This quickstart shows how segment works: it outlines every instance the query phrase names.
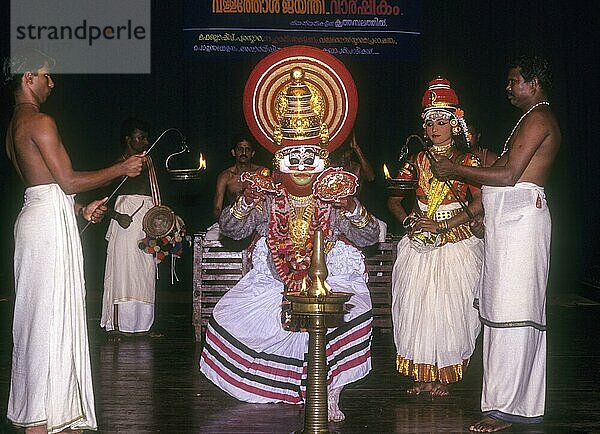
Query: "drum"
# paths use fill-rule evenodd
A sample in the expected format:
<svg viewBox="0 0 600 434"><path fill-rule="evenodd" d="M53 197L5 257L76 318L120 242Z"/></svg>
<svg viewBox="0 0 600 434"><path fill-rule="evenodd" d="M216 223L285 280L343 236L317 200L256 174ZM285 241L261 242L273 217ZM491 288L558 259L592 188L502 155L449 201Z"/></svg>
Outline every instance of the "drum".
<svg viewBox="0 0 600 434"><path fill-rule="evenodd" d="M171 233L175 226L176 218L175 214L169 207L162 205L156 205L147 211L142 222L143 229L148 236L157 237L155 238L163 237Z"/></svg>

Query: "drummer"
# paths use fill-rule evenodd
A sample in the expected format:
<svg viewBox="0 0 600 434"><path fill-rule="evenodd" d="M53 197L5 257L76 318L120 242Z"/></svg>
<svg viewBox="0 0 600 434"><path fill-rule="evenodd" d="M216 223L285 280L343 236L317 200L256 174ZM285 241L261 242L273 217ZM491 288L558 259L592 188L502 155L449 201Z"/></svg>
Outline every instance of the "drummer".
<svg viewBox="0 0 600 434"><path fill-rule="evenodd" d="M392 275L392 314L397 355L396 360L398 372L415 380L406 392L417 395L426 391L433 397L449 395L449 384L460 381L474 349L480 326L477 312L473 307L476 285L480 272L483 250L483 241L474 236L469 225L470 216L479 214L482 210L479 187L458 181L443 182L432 176L429 157L444 155L459 164L475 166L479 164L478 159L466 150L466 127L456 94L447 79L437 78L430 82L422 100L422 114L425 144L429 152L420 151L397 177L407 186L406 177L414 173L417 179L415 190L416 205L404 208L402 195L391 196L388 201L388 208L407 230L407 234L398 242L397 256Z"/></svg>
<svg viewBox="0 0 600 434"><path fill-rule="evenodd" d="M154 205L160 202L155 169L151 158L147 155L140 177L129 179L120 187L106 236L108 242L105 272L101 325L107 332L129 334L141 334L149 332L154 322L154 313L156 270L155 257L141 250L137 243L146 236L142 226L143 217ZM120 159L149 150L149 126L143 121L132 117L122 122L120 137L122 152ZM160 333L150 333L151 336L159 337Z"/></svg>

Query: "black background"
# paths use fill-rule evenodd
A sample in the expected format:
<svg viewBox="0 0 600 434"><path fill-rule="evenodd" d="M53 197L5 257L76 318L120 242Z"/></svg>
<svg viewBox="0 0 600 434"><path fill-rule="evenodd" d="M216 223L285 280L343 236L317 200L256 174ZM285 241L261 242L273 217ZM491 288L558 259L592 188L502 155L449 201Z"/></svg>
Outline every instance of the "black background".
<svg viewBox="0 0 600 434"><path fill-rule="evenodd" d="M598 35L593 2L521 1L423 2L423 29L421 58L416 60L341 58L354 77L359 93L359 110L355 127L358 140L378 174L378 180L362 189L362 199L378 216L395 226L385 207L386 197L381 171L381 163L395 161L399 147L410 133L420 133L420 99L429 79L441 74L451 80L468 118L474 118L481 125L484 145L498 152L520 114L509 103L504 92L508 60L521 53L542 54L551 60L554 72L554 90L550 99L563 133L562 146L546 189L553 220L552 264L549 291L576 292L588 264L598 260L599 210L598 178L600 143L598 139ZM192 155L202 151L209 162L203 180L185 183L162 182L164 201L184 218L191 232L202 230L210 224L216 174L233 163L228 146L229 139L244 126L241 99L246 78L260 57L218 58L208 56L186 57L183 52L182 30L184 19L183 1L154 1L152 5L152 73L148 75L59 75L52 95L42 109L55 118L75 169L90 170L108 165L119 153L118 138L120 121L129 116L141 117L151 124L153 137L168 127L178 127L187 135ZM23 187L4 155L0 160L2 207L0 281L3 291L12 288L12 227L22 202ZM105 249L103 238L105 226L90 228L83 237L89 290L101 290ZM9 52L9 2L3 2L0 11L1 53L4 58ZM165 137L153 152L155 161L162 165L167 155L178 149L178 138L173 134ZM182 281L173 290L191 290L191 253L190 249L177 270ZM4 90L0 106L0 134L4 136L11 112L11 99ZM161 265L161 286L168 287L168 265ZM270 166L270 155L259 151L257 161Z"/></svg>

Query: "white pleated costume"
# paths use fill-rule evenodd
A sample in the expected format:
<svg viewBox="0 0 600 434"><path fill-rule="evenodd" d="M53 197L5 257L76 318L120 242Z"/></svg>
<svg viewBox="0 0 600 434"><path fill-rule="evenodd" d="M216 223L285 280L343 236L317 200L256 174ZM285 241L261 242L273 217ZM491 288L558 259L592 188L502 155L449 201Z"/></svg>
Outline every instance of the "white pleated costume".
<svg viewBox="0 0 600 434"><path fill-rule="evenodd" d="M261 236L252 253L252 268L216 305L206 332L206 340L200 360L200 370L210 380L229 394L243 401L257 403L283 402L293 404L303 404L306 384L308 332L284 331L281 318L284 286L275 269L271 252L266 241L269 221L272 217L272 198L267 197L262 210L255 209L242 221L231 216L228 206L222 213L220 223L223 233L235 239L247 237L255 229ZM332 210L328 223L333 230L333 246L325 258L329 274L327 281L333 290L352 293L342 326L327 331L326 342L328 388L340 388L367 375L371 368L370 348L372 315L370 295L367 287L363 255L357 248L340 238L350 239L362 246L373 244L378 240L379 227L373 218L365 228L358 229L336 210Z"/></svg>
<svg viewBox="0 0 600 434"><path fill-rule="evenodd" d="M546 290L549 267L549 258L551 231L551 219L543 188L531 183L518 183L513 187L482 187L482 198L485 211L485 252L480 288L480 313L484 328L484 379L482 397L482 411L487 415L512 423L533 423L541 421L544 413L546 373Z"/></svg>
<svg viewBox="0 0 600 434"><path fill-rule="evenodd" d="M254 268L218 302L206 334L206 341L200 362L201 371L213 382L235 398L248 402L258 403L281 402L296 404L303 402L306 384L308 332L291 332L283 329L281 319L283 283L273 277L267 265L268 251L265 241L261 238L252 255ZM370 297L364 278L364 263L361 253L353 247L339 241L328 255L327 264L329 271L328 284L336 290L352 293L349 312L345 316L345 325L329 331L327 341L328 386L332 388L342 387L367 375L371 368L370 348L371 326L371 308Z"/></svg>
<svg viewBox="0 0 600 434"><path fill-rule="evenodd" d="M115 329L114 307L118 304L118 330L124 332L147 332L153 324L154 320L155 286L156 267L154 256L145 252L138 247L138 242L146 236L142 226L143 218L147 211L155 205L151 196L133 194L118 196L114 206L115 211L125 214L131 215L141 206L143 207L133 216L133 220L127 229L122 229L114 218L110 223L105 237L108 242L105 272L101 327L105 327L107 331Z"/></svg>
<svg viewBox="0 0 600 434"><path fill-rule="evenodd" d="M28 187L25 192L24 205L15 224L15 252L14 263L16 296L13 329L13 353L11 382L7 416L15 425L25 427L45 425L51 434L66 429L96 429L97 425L95 415L87 332L83 255L74 210L74 200L72 195L67 196L57 184Z"/></svg>
<svg viewBox="0 0 600 434"><path fill-rule="evenodd" d="M438 380L444 383L452 383L460 380L465 366L473 353L480 326L477 310L473 306L480 274L483 249L482 240L472 237L453 243L447 243L428 251L416 250L406 235L398 243L397 256L392 275L392 315L394 327L394 336L397 352L397 366L400 373L408 375L417 381L429 382ZM457 202L439 206L438 210L442 212L456 210L461 206ZM426 205L420 204L424 210Z"/></svg>

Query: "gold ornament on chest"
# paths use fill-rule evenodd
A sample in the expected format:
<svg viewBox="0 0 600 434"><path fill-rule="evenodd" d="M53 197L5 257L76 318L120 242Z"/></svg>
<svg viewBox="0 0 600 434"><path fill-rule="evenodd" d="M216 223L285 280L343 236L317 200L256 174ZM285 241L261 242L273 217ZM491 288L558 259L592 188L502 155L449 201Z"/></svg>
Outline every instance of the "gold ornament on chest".
<svg viewBox="0 0 600 434"><path fill-rule="evenodd" d="M310 227L315 205L315 200L312 195L305 197L297 197L290 195L290 214L288 222L289 236L295 248L299 248L305 245L309 238Z"/></svg>

